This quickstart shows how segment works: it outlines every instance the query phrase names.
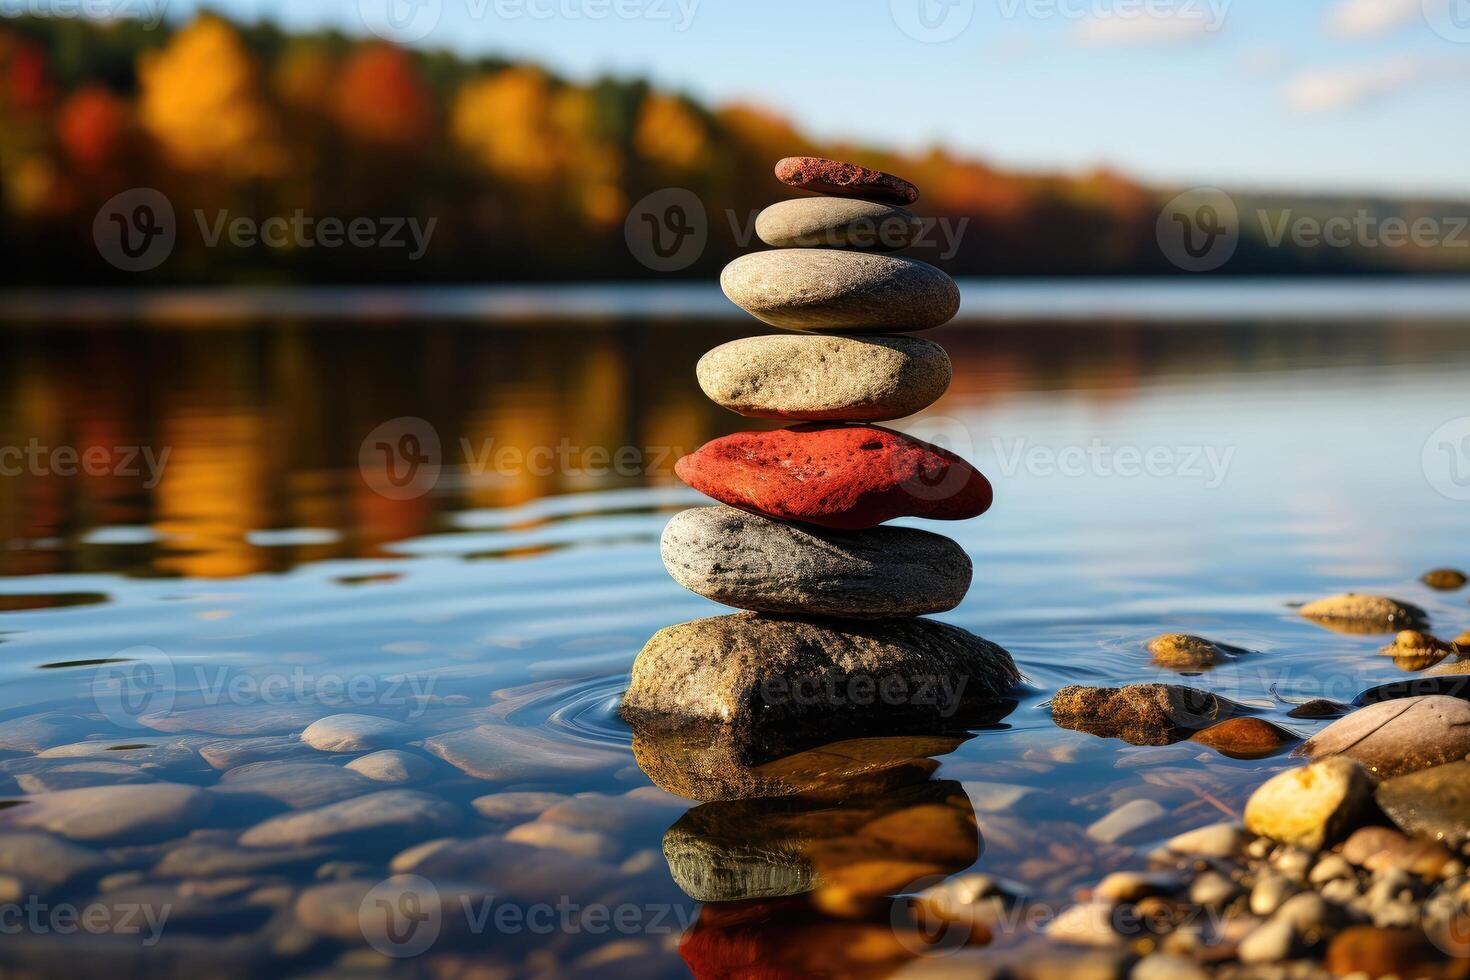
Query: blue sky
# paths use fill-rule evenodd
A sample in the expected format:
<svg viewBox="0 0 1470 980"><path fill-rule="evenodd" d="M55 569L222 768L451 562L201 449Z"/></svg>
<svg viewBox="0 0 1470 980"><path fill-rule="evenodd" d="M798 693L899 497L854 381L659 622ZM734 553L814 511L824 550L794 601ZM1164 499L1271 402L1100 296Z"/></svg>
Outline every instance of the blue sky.
<svg viewBox="0 0 1470 980"><path fill-rule="evenodd" d="M1470 194L1470 0L309 0L217 0L205 5L247 18L266 16L296 27L331 25L363 35L394 2L420 45L533 59L579 79L605 73L644 75L713 103L749 100L783 111L812 133L912 148L935 142L1014 168L1077 171L1103 165L1156 182L1276 190ZM169 14L177 19L201 5L191 0L171 0ZM931 16L918 21L916 4Z"/></svg>

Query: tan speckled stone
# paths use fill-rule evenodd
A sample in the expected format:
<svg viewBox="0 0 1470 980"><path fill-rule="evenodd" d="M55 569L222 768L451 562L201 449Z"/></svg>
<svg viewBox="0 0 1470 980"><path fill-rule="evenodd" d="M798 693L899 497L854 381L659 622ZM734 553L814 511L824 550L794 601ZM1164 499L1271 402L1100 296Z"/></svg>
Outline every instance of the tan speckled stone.
<svg viewBox="0 0 1470 980"><path fill-rule="evenodd" d="M1184 669L1205 669L1228 659L1223 650L1212 642L1204 638L1188 634L1174 633L1161 635L1149 641L1145 648L1154 656L1154 662L1160 666Z"/></svg>
<svg viewBox="0 0 1470 980"><path fill-rule="evenodd" d="M1387 633L1422 624L1426 618L1422 609L1387 597L1348 593L1330 597L1306 604L1299 609L1300 615L1337 632L1360 634Z"/></svg>
<svg viewBox="0 0 1470 980"><path fill-rule="evenodd" d="M748 254L730 262L721 275L721 287L731 301L767 324L791 330L846 332L909 332L941 326L957 314L961 297L957 286L947 274L925 262L895 256L824 249L783 249Z"/></svg>
<svg viewBox="0 0 1470 980"><path fill-rule="evenodd" d="M853 199L827 198L801 198L780 202L765 209L757 218L756 233L764 243L779 248L819 247L890 251L906 248L913 244L923 232L923 221L906 209L883 203Z"/></svg>
<svg viewBox="0 0 1470 980"><path fill-rule="evenodd" d="M821 732L829 736L843 726L889 732L901 721L936 723L998 705L1020 679L1013 660L1003 649L958 627L922 618L879 622L775 617L750 612L671 625L652 637L637 657L620 711L630 723L671 728L704 721L739 731Z"/></svg>
<svg viewBox="0 0 1470 980"><path fill-rule="evenodd" d="M747 417L816 421L830 420L872 422L901 418L922 411L944 394L952 379L951 361L941 346L919 338L773 335L748 338L727 343L708 352L698 363L697 376L704 393L715 403Z"/></svg>

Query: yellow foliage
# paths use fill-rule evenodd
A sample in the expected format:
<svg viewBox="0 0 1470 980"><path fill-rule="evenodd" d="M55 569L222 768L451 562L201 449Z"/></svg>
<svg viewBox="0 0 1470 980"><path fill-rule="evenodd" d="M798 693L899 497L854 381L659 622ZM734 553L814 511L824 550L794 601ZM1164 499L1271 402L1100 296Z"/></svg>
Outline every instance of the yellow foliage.
<svg viewBox="0 0 1470 980"><path fill-rule="evenodd" d="M640 110L634 137L635 148L642 157L674 169L687 170L699 168L706 163L708 156L708 134L702 121L682 100L669 95L655 93L644 100Z"/></svg>
<svg viewBox="0 0 1470 980"><path fill-rule="evenodd" d="M570 192L567 198L590 225L609 226L623 221L627 205L621 187L624 163L617 147L598 138L596 105L587 91L571 87L555 89L543 72L530 68L514 68L468 82L458 94L451 117L451 130L456 142L488 171L511 182L535 188L564 187Z"/></svg>
<svg viewBox="0 0 1470 980"><path fill-rule="evenodd" d="M237 177L267 176L279 173L285 165L285 155L271 109L265 101L257 67L232 26L216 17L202 16L175 35L165 50L140 57L140 120L175 165L188 170L211 171Z"/></svg>
<svg viewBox="0 0 1470 980"><path fill-rule="evenodd" d="M551 124L551 91L546 75L535 68L518 67L467 82L457 96L451 119L452 136L459 144L472 153L478 162L490 172L524 183L547 183L553 174L549 163L555 157L556 135Z"/></svg>
<svg viewBox="0 0 1470 980"><path fill-rule="evenodd" d="M18 166L10 173L7 183L7 196L12 207L19 213L32 214L44 211L56 192L57 174L52 162L40 156L28 156L21 160Z"/></svg>

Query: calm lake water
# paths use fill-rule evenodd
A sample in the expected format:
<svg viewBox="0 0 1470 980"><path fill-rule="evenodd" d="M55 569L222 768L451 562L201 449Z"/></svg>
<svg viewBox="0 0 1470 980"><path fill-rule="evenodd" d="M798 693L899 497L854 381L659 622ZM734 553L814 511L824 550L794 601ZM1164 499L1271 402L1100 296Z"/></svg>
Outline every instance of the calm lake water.
<svg viewBox="0 0 1470 980"><path fill-rule="evenodd" d="M1151 664L1142 643L1162 631L1195 632L1249 651L1184 683L1229 695L1304 736L1320 724L1285 717L1292 703L1319 696L1345 701L1412 668L1377 652L1388 637L1333 634L1297 616L1293 604L1348 590L1388 594L1421 606L1445 639L1470 629L1466 592L1434 592L1417 580L1429 568L1470 565L1470 321L1444 307L1396 316L1382 297L1351 318L1272 317L1269 301L1246 293L1248 318L1093 315L1064 296L1056 317L971 318L934 333L956 363L953 390L926 414L895 425L971 457L996 485L996 506L975 522L929 526L960 541L976 564L969 598L944 617L1011 650L1029 682L1015 708L998 724L942 745L912 779L860 779L819 799L702 803L657 790L638 763L616 706L637 650L660 627L726 611L679 588L662 569L657 538L670 514L702 500L673 479L673 460L719 434L762 426L723 412L701 396L692 367L716 343L762 331L752 321L621 309L619 316L365 317L347 321L277 311L212 320L20 322L0 335L5 463L0 499L0 802L72 787L172 783L209 788L206 806L80 842L101 857L58 882L16 872L10 893L53 908L154 906L173 910L158 937L27 927L0 945L7 966L127 975L228 973L717 976L743 962L870 976L941 958L898 940L887 915L843 913L808 896L753 895L783 861L792 876L816 845L892 809L933 800L975 814L979 841L944 869L988 871L1024 885L1036 899L1061 903L1111 869L1144 866L1146 852L1174 833L1237 815L1250 790L1289 758L1233 759L1193 743L1141 748L1054 727L1044 703L1059 686L1182 679ZM426 950L359 930L363 893L400 868L413 868L451 906L462 894L553 917L440 926ZM444 801L434 817L277 845L256 863L224 859L263 850L237 840L261 822L313 805L404 788ZM346 712L403 722L383 743L421 758L424 771L405 785L333 778L301 765L344 766L365 752L323 753L295 739L314 718ZM1166 814L1116 841L1089 826L1133 800L1154 800ZM462 769L421 742L472 728L492 746ZM413 845L446 837L472 840L416 863L397 856ZM213 849L214 863L175 856L186 844Z"/></svg>

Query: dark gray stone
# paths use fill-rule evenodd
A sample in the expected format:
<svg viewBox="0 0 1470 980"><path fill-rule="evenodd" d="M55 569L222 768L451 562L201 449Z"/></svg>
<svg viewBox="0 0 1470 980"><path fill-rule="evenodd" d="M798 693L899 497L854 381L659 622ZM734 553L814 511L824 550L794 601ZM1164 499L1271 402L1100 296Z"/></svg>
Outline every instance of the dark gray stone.
<svg viewBox="0 0 1470 980"><path fill-rule="evenodd" d="M702 596L730 606L769 613L872 619L909 617L953 609L963 599L972 579L972 563L961 547L947 537L912 528L882 526L864 531L838 531L780 522L725 506L689 509L675 516L663 531L661 550L666 569L679 584Z"/></svg>

